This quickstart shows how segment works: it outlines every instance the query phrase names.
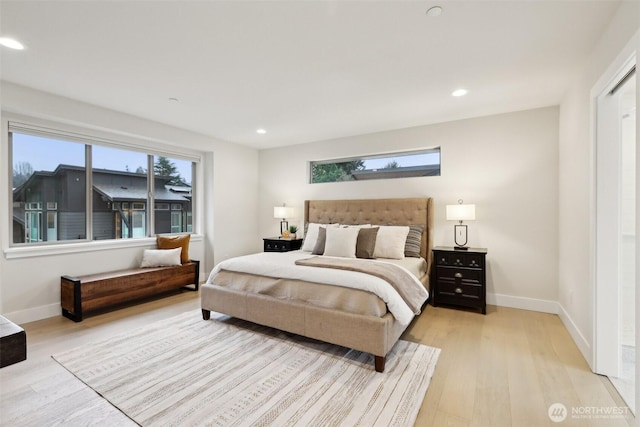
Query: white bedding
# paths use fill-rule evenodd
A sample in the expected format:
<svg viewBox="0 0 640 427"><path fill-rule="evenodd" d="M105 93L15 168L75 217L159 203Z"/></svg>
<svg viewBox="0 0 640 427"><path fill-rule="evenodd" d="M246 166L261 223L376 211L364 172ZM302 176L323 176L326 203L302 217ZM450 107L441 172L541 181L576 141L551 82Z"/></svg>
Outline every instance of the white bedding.
<svg viewBox="0 0 640 427"><path fill-rule="evenodd" d="M403 267L415 276L415 277L420 278L426 274L427 267L427 263L424 258L406 257L403 259L376 259L376 261L381 262L386 262L397 265Z"/></svg>
<svg viewBox="0 0 640 427"><path fill-rule="evenodd" d="M283 253L265 252L228 259L218 264L212 271L206 283L211 284L214 276L219 270L225 270L267 276L301 280L338 286L349 287L374 293L386 303L389 311L403 326L408 325L416 314L412 311L393 287L383 279L363 273L352 271L312 267L295 265L295 260L313 257L310 253L302 251L292 251ZM418 261L408 261L404 260L385 260L380 262L391 262L410 271L414 270L419 263ZM429 294L413 272L412 275L416 284L424 295L424 304Z"/></svg>

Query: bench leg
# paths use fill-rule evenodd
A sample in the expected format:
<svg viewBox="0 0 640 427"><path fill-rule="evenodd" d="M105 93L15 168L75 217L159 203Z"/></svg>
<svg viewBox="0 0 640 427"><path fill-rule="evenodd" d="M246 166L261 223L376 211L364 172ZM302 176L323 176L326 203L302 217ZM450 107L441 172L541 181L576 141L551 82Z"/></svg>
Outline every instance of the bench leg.
<svg viewBox="0 0 640 427"><path fill-rule="evenodd" d="M209 320L210 318L211 313L210 310L202 309L202 316L204 320Z"/></svg>
<svg viewBox="0 0 640 427"><path fill-rule="evenodd" d="M80 322L83 320L83 316L81 312L79 314L75 314L68 311L69 310L62 309L62 315L67 318L72 320L75 322Z"/></svg>
<svg viewBox="0 0 640 427"><path fill-rule="evenodd" d="M384 372L385 367L386 357L382 356L378 356L374 355L375 367L376 372L380 372L380 373Z"/></svg>

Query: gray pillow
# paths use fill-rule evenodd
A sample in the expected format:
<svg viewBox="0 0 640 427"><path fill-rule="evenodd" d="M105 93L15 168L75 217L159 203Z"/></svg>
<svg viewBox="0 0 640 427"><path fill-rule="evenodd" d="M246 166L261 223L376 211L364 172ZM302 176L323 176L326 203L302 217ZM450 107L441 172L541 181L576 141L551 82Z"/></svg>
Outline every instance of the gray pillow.
<svg viewBox="0 0 640 427"><path fill-rule="evenodd" d="M356 245L356 258L373 258L375 246L377 235L379 228L377 227L370 228L361 228L359 231L357 240Z"/></svg>
<svg viewBox="0 0 640 427"><path fill-rule="evenodd" d="M423 226L411 225L405 244L405 257L414 257L421 258L421 248L422 234Z"/></svg>
<svg viewBox="0 0 640 427"><path fill-rule="evenodd" d="M323 255L325 251L326 237L326 227L322 226L318 228L318 236L314 247L312 251L312 254L317 255Z"/></svg>

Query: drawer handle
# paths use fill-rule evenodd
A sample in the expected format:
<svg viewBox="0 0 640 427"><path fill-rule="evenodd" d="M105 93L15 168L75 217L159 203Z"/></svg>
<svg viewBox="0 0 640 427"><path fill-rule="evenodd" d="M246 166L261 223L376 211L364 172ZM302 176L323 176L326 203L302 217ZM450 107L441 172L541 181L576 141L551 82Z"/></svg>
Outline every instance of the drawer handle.
<svg viewBox="0 0 640 427"><path fill-rule="evenodd" d="M455 291L456 294L462 294L462 292L463 292L461 288L456 288Z"/></svg>
<svg viewBox="0 0 640 427"><path fill-rule="evenodd" d="M456 278L462 278L462 274L458 272L459 273L455 273L454 276Z"/></svg>

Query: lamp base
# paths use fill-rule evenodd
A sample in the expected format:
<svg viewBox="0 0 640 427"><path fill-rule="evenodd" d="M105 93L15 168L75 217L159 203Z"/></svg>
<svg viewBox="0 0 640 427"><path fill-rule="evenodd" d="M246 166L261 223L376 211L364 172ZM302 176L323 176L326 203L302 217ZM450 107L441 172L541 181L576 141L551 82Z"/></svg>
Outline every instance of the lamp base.
<svg viewBox="0 0 640 427"><path fill-rule="evenodd" d="M286 221L283 217L283 219L280 223L280 237L285 237L285 230L288 234L289 225L288 227L288 221Z"/></svg>
<svg viewBox="0 0 640 427"><path fill-rule="evenodd" d="M454 246L454 250L468 250L469 248L465 246Z"/></svg>
<svg viewBox="0 0 640 427"><path fill-rule="evenodd" d="M468 240L467 237L468 235L467 230L467 226L462 224L454 226L454 241L455 245L454 250L469 250L466 246Z"/></svg>

